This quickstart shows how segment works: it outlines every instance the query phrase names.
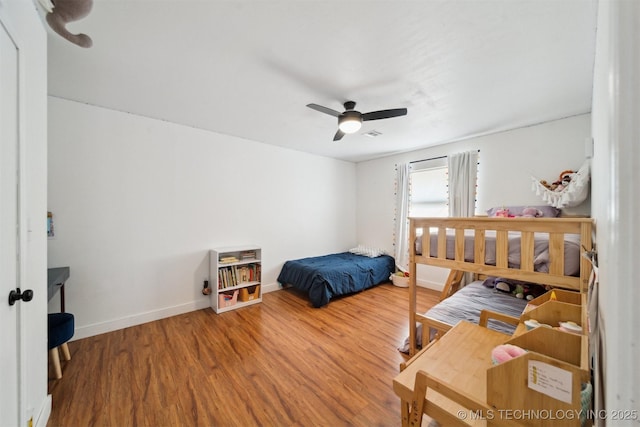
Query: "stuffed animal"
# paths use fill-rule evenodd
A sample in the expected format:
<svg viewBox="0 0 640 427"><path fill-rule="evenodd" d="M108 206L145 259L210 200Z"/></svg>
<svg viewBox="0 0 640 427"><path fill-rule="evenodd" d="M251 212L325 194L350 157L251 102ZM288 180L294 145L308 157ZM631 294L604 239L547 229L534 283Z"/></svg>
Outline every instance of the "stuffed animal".
<svg viewBox="0 0 640 427"><path fill-rule="evenodd" d="M495 289L502 292L509 293L511 292L511 286L507 283L503 281L496 280L494 283L495 283Z"/></svg>
<svg viewBox="0 0 640 427"><path fill-rule="evenodd" d="M559 183L556 188L555 191L560 191L567 187L571 181L572 177L574 174L574 172L570 170L566 170L568 171L563 171L560 175Z"/></svg>
<svg viewBox="0 0 640 427"><path fill-rule="evenodd" d="M542 212L536 208L530 207L525 207L522 211L522 217L528 217L535 218L543 216Z"/></svg>
<svg viewBox="0 0 640 427"><path fill-rule="evenodd" d="M562 172L561 172L559 176L559 179L552 184L552 191L554 191L558 192L563 190L569 184L574 173L572 170L566 170Z"/></svg>
<svg viewBox="0 0 640 427"><path fill-rule="evenodd" d="M53 6L53 10L46 15L46 20L50 27L58 34L69 41L81 47L88 48L92 46L92 40L87 34L72 34L66 28L67 23L81 19L85 17L90 13L93 4L93 0L52 0Z"/></svg>
<svg viewBox="0 0 640 427"><path fill-rule="evenodd" d="M496 211L494 216L497 217L505 217L505 218L509 217L513 217L513 215L511 215L508 208L504 208Z"/></svg>
<svg viewBox="0 0 640 427"><path fill-rule="evenodd" d="M524 298L524 295L525 291L523 286L519 284L517 284L513 292L513 293L516 297L520 299Z"/></svg>
<svg viewBox="0 0 640 427"><path fill-rule="evenodd" d="M527 353L527 351L517 346L510 344L504 344L496 346L492 351L491 356L493 365L497 365L503 363Z"/></svg>
<svg viewBox="0 0 640 427"><path fill-rule="evenodd" d="M544 180L540 180L540 184L541 184L546 188L553 191L552 187L551 189L552 184L549 184L548 181Z"/></svg>
<svg viewBox="0 0 640 427"><path fill-rule="evenodd" d="M570 182L575 172L571 170L566 170L561 172L558 179L552 183L549 183L545 180L541 180L540 182L543 186L549 190L558 192L563 190Z"/></svg>

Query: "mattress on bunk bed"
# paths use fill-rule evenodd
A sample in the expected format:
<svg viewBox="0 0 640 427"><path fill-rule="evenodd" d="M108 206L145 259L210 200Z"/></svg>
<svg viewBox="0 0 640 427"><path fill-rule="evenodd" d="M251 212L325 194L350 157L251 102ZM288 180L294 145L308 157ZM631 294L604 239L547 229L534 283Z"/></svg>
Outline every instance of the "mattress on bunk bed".
<svg viewBox="0 0 640 427"><path fill-rule="evenodd" d="M578 276L580 272L580 236L575 234L564 234L564 276ZM549 273L549 239L547 233L534 233L534 271ZM508 232L508 262L509 268L519 268L521 257L521 232ZM485 265L496 265L496 232L486 231L485 238ZM465 230L465 261L474 263L474 230ZM455 241L455 233L448 230L447 234L446 259L454 259ZM430 233L430 257L437 257L437 246L438 237L437 233ZM416 255L422 255L422 237L417 237L415 244Z"/></svg>
<svg viewBox="0 0 640 427"><path fill-rule="evenodd" d="M516 297L512 294L504 292L485 286L483 281L475 281L462 288L427 311L423 316L453 326L462 320L478 324L481 311L486 309L519 318L529 301ZM487 325L488 328L511 335L517 326L489 318ZM418 322L416 337L418 349L422 346L421 340L423 324ZM398 349L405 353L409 353L409 341L406 337L403 347ZM436 331L430 330L430 339L434 339Z"/></svg>
<svg viewBox="0 0 640 427"><path fill-rule="evenodd" d="M485 286L483 281L474 281L439 303L426 312L424 316L453 326L461 320L478 323L481 311L485 309L516 317L520 317L528 301L522 298L518 298L509 293ZM512 334L517 326L490 319L488 323L488 327L497 331Z"/></svg>

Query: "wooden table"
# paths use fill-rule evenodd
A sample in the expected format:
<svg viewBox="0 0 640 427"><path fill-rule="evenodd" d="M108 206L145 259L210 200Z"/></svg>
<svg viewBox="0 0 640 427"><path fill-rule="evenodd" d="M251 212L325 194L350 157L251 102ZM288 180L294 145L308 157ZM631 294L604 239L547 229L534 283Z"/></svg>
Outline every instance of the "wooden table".
<svg viewBox="0 0 640 427"><path fill-rule="evenodd" d="M508 335L488 329L466 321L461 321L423 352L415 356L404 370L393 379L393 387L396 394L401 398L402 418L403 427L410 424L410 404L415 400L416 374L422 370L436 383L430 383L425 395L423 412L438 421L443 425L487 425L484 420L472 420L480 417L465 407L445 396L455 394L457 401L466 402L467 406L486 407L486 370L492 366L491 352L494 347L503 343L510 338Z"/></svg>

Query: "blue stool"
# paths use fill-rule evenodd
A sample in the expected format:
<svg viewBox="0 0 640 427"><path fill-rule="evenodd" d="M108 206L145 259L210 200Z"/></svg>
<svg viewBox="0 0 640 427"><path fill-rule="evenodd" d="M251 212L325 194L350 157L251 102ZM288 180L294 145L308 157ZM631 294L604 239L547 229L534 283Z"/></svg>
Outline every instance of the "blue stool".
<svg viewBox="0 0 640 427"><path fill-rule="evenodd" d="M71 358L67 343L74 335L74 318L73 314L67 313L50 313L48 316L48 342L49 356L54 368L54 377L59 380L62 376L62 372L60 364L59 349L62 350L63 356L66 361L71 360Z"/></svg>

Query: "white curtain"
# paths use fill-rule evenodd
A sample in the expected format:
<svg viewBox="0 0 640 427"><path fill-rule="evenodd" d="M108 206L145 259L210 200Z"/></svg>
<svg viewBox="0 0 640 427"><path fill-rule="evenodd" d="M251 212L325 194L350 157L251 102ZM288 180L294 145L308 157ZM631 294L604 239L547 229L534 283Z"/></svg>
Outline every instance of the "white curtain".
<svg viewBox="0 0 640 427"><path fill-rule="evenodd" d="M409 257L409 224L408 217L409 213L410 195L409 183L410 177L410 163L397 164L396 193L395 224L395 252L394 254L396 265L400 270L408 271Z"/></svg>
<svg viewBox="0 0 640 427"><path fill-rule="evenodd" d="M450 155L448 157L449 213L449 217L470 217L475 215L475 208L477 177L478 151L469 151ZM465 273L461 285L463 286L469 283L473 280L473 273Z"/></svg>
<svg viewBox="0 0 640 427"><path fill-rule="evenodd" d="M475 208L477 177L478 151L474 150L455 154L448 156L449 214L450 217L470 217L475 215Z"/></svg>

